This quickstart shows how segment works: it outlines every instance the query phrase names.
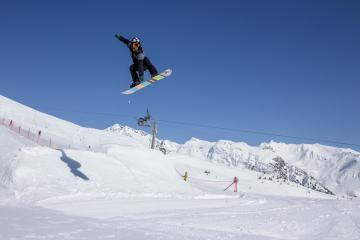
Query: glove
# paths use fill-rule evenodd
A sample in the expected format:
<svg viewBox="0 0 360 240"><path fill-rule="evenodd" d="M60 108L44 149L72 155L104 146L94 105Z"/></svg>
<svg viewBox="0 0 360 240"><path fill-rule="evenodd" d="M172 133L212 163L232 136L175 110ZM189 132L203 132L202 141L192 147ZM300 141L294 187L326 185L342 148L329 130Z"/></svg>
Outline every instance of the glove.
<svg viewBox="0 0 360 240"><path fill-rule="evenodd" d="M144 81L144 75L142 75L140 76L139 77L140 82Z"/></svg>

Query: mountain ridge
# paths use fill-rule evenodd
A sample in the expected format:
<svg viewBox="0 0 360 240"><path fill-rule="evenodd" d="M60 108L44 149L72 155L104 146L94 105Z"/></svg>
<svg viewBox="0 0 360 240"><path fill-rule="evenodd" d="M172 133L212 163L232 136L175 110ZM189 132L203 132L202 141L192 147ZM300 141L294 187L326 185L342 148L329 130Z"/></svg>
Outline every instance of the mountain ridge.
<svg viewBox="0 0 360 240"><path fill-rule="evenodd" d="M261 143L257 146L251 146L244 142L235 142L228 140L219 140L215 142L211 142L193 137L183 144L181 144L167 140L156 140L156 144L157 148L164 148L168 154L172 152L190 156L230 167L235 167L246 168L264 174L273 179L279 178L297 183L304 186L326 193L340 195L345 195L353 197L360 195L360 153L349 148L340 148L318 144L289 144L273 141ZM143 132L141 134L150 139L151 135ZM134 136L140 130L132 130ZM131 128L127 127L127 135ZM280 164L281 168L275 168Z"/></svg>

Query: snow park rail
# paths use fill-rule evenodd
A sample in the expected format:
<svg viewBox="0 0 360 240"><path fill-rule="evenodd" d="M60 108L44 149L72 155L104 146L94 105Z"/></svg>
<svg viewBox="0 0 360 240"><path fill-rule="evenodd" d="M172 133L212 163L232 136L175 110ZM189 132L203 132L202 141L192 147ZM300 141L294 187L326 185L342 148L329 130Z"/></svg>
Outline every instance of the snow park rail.
<svg viewBox="0 0 360 240"><path fill-rule="evenodd" d="M41 146L45 146L54 149L71 149L69 148L78 149L86 149L86 147L82 146L76 146L73 144L63 144L58 141L53 137L48 134L42 130L40 130L36 131L30 128L26 128L19 124L13 120L10 120L5 118L1 118L0 124L2 125L25 138Z"/></svg>

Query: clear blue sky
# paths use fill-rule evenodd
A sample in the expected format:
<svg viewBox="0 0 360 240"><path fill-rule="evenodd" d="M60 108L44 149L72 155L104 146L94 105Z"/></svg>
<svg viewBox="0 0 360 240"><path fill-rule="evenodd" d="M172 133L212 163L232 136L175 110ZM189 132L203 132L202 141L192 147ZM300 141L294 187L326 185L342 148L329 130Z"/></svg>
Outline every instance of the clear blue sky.
<svg viewBox="0 0 360 240"><path fill-rule="evenodd" d="M144 115L147 107L159 121L159 138L184 142L192 136L208 140L227 139L255 144L273 139L290 143L311 143L315 141L301 140L200 127L184 124L174 124L166 121L216 126L233 129L258 131L310 138L316 138L360 144L360 1L249 1L86 1L19 1L1 0L0 5L0 66L1 94L42 111L87 127L104 128L116 123L136 126L135 117ZM145 52L160 71L172 67L173 76L131 96L120 94L132 83L128 68L131 62L128 49L113 37L117 33L127 37L137 36L142 39Z"/></svg>

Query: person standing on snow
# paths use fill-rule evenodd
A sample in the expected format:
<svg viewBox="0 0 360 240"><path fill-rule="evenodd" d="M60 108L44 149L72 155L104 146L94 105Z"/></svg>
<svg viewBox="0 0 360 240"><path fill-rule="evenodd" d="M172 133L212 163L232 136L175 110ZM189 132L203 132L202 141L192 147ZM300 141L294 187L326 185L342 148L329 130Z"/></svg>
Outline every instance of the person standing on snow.
<svg viewBox="0 0 360 240"><path fill-rule="evenodd" d="M137 85L141 82L144 81L144 71L148 69L150 73L152 77L153 77L159 74L155 67L150 61L148 57L146 57L143 51L141 44L140 39L136 37L134 37L130 40L125 38L124 37L117 34L116 33L115 37L122 42L128 46L130 50L133 63L134 64L130 65L130 70L133 82L130 86L131 88Z"/></svg>

